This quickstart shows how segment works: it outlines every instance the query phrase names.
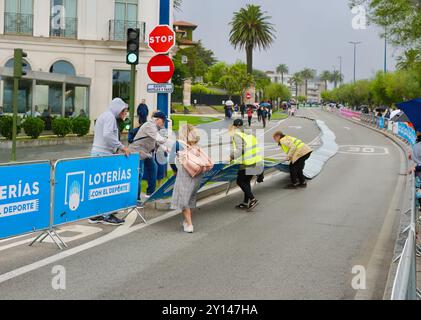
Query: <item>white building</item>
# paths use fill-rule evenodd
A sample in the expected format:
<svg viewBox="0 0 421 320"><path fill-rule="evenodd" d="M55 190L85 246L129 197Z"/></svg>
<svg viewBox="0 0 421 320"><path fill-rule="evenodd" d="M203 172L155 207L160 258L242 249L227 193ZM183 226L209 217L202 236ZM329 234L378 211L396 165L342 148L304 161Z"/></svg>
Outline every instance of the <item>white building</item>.
<svg viewBox="0 0 421 320"><path fill-rule="evenodd" d="M64 116L73 110L77 114L83 109L93 121L106 109L113 97L121 97L128 103L129 90L130 66L126 64L126 31L128 27L139 27L143 33L140 57L140 63L137 67L136 96L135 105L145 98L151 110L157 108L157 94L147 94L147 84L152 82L147 75L147 63L154 54L147 46L144 35L149 33L153 27L159 23L159 0L0 0L0 106L7 112L11 112L12 104L12 94L13 56L15 48L21 48L27 53L28 75L20 82L19 99L19 114L32 110L37 106L40 112L50 107L52 114ZM172 11L170 15L172 24Z"/></svg>

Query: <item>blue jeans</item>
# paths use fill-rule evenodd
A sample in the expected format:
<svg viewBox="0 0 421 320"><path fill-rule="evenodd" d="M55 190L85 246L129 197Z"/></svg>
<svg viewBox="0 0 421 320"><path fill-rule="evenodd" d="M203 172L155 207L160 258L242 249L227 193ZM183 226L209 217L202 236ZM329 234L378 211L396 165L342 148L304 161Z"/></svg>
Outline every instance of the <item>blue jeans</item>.
<svg viewBox="0 0 421 320"><path fill-rule="evenodd" d="M148 195L152 195L156 190L157 179L158 167L154 157L149 159L144 160L144 170L143 179L147 180L148 184L147 190L146 193Z"/></svg>
<svg viewBox="0 0 421 320"><path fill-rule="evenodd" d="M137 199L140 200L141 200L141 196L142 180L144 173L144 166L145 160L140 160L139 165L139 177L138 194Z"/></svg>

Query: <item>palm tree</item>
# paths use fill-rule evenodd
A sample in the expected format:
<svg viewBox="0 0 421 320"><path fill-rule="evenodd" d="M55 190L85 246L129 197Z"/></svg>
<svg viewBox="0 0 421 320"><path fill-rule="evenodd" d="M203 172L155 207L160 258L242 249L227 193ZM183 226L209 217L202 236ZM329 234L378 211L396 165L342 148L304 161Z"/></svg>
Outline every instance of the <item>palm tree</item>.
<svg viewBox="0 0 421 320"><path fill-rule="evenodd" d="M230 34L230 41L236 50L238 47L240 50L245 49L247 58L247 72L252 75L253 69L253 52L255 48L267 50L273 42L275 38L273 24L268 21L271 17L265 16L266 12L262 12L260 6L252 5L248 4L245 8L240 9L238 12L234 12L234 16L230 24L232 27Z"/></svg>
<svg viewBox="0 0 421 320"><path fill-rule="evenodd" d="M320 76L320 80L325 82L325 87L327 91L328 88L328 82L331 82L332 76L331 72L326 70L322 72Z"/></svg>
<svg viewBox="0 0 421 320"><path fill-rule="evenodd" d="M298 90L299 86L303 83L303 79L301 73L297 72L299 73L296 73L291 77L290 82L291 86L293 83L296 87L296 94L295 96L297 99L298 95Z"/></svg>
<svg viewBox="0 0 421 320"><path fill-rule="evenodd" d="M411 49L407 51L406 51L403 56L398 57L397 69L401 70L407 70L411 68L414 64L421 61L421 51L416 49Z"/></svg>
<svg viewBox="0 0 421 320"><path fill-rule="evenodd" d="M344 78L343 74L340 73L340 71L336 70L331 75L331 82L335 83L334 84L334 87L336 90L338 82L341 83L342 83Z"/></svg>
<svg viewBox="0 0 421 320"><path fill-rule="evenodd" d="M288 66L284 64L280 64L277 68L276 71L279 75L280 72L282 79L282 84L284 84L284 74L288 74L289 70Z"/></svg>
<svg viewBox="0 0 421 320"><path fill-rule="evenodd" d="M312 69L306 68L305 69L301 71L301 74L302 78L305 82L305 95L308 96L308 81L314 79L316 75L316 71Z"/></svg>

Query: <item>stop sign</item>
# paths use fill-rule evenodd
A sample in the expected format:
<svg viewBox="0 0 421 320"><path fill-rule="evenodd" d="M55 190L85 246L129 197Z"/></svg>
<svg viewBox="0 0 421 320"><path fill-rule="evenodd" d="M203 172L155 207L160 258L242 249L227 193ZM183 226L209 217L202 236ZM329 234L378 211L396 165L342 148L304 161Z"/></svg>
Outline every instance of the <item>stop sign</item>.
<svg viewBox="0 0 421 320"><path fill-rule="evenodd" d="M246 98L249 100L253 97L251 95L248 91L246 94Z"/></svg>
<svg viewBox="0 0 421 320"><path fill-rule="evenodd" d="M149 76L151 80L157 83L165 83L169 81L172 77L174 73L174 64L172 60L168 56L164 55L157 55L151 59L148 65L147 71Z"/></svg>
<svg viewBox="0 0 421 320"><path fill-rule="evenodd" d="M149 46L155 53L163 54L169 52L171 48L175 45L175 32L167 25L159 25L153 29L149 36L148 40Z"/></svg>

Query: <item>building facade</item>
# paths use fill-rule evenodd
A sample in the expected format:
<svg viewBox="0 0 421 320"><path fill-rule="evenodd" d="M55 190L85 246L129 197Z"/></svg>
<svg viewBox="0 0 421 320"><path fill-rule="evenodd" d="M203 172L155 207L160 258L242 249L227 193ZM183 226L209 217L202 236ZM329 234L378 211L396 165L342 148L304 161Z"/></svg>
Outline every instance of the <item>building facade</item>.
<svg viewBox="0 0 421 320"><path fill-rule="evenodd" d="M306 94L305 80L304 82L298 86L298 96L306 96L309 102L320 102L322 98L321 97L321 93L327 90L326 86L324 81L321 81L319 77L316 78L308 81L307 86L307 95ZM291 95L295 97L297 92L297 89L295 84L291 82L293 75L287 74L283 74L283 84L289 88ZM282 75L272 71L267 71L266 73L270 78L272 83L277 83L282 84Z"/></svg>
<svg viewBox="0 0 421 320"><path fill-rule="evenodd" d="M151 109L157 109L157 94L147 94L147 84L152 83L147 74L147 65L150 59L154 55L147 45L145 36L159 23L160 7L160 0L0 0L0 105L6 113L12 111L13 60L14 48L22 48L28 55L26 59L27 76L20 82L19 95L19 113L33 112L36 107L40 113L49 108L52 115L65 116L86 112L93 121L106 109L113 97L121 97L128 103L129 93L130 66L126 64L126 36L127 28L133 27L141 29L141 44L140 61L137 67L135 106L144 98Z"/></svg>

